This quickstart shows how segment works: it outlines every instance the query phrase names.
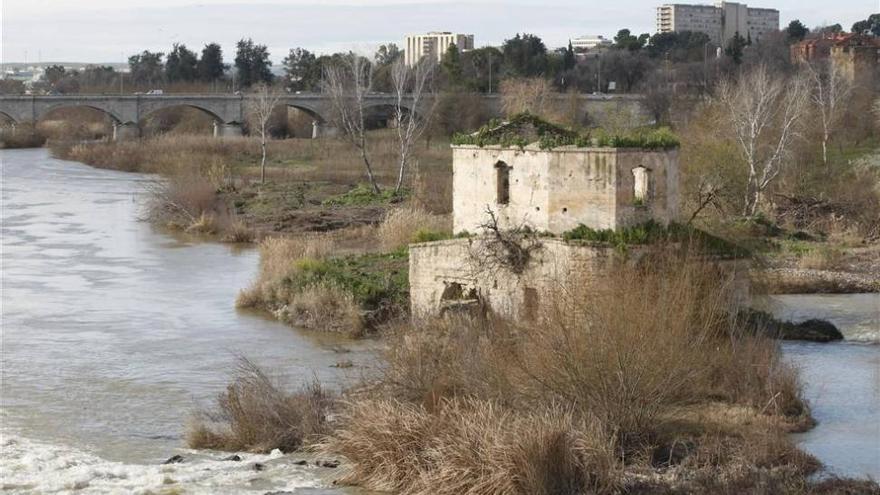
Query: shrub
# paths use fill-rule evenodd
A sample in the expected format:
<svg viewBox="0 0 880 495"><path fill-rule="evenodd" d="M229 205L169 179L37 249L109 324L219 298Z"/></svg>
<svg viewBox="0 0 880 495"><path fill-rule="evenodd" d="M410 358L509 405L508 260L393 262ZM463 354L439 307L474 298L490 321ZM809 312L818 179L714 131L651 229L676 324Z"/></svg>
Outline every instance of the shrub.
<svg viewBox="0 0 880 495"><path fill-rule="evenodd" d="M216 215L226 213L222 206L218 205L215 186L209 182L206 178L194 170L189 170L153 183L149 190L150 195L146 206L148 219L155 224L172 226L204 233L213 233L215 228L213 220Z"/></svg>
<svg viewBox="0 0 880 495"><path fill-rule="evenodd" d="M343 194L323 201L322 204L326 206L361 206L377 204L386 204L398 201L407 195L405 191L400 194L396 194L393 189L386 189L377 194L370 185L365 183L361 183L354 187L354 188Z"/></svg>
<svg viewBox="0 0 880 495"><path fill-rule="evenodd" d="M840 249L826 246L819 247L807 250L801 254L798 260L798 267L805 269L828 270L840 269L843 266L844 254Z"/></svg>
<svg viewBox="0 0 880 495"><path fill-rule="evenodd" d="M406 493L458 494L465 493L554 494L573 493L608 493L621 484L614 445L597 429L559 408L543 408L522 414L517 414L489 402L466 400L445 401L433 415L422 407L380 399L356 402L345 411L342 422L345 426L334 434L324 449L329 452L340 453L354 463L353 470L341 481L359 484L369 489Z"/></svg>
<svg viewBox="0 0 880 495"><path fill-rule="evenodd" d="M346 332L353 336L358 336L364 331L364 324L361 314L362 310L352 295L331 285L321 284L314 285L301 288L290 295L287 304L283 306L276 312L280 320L295 326L328 331L339 331Z"/></svg>
<svg viewBox="0 0 880 495"><path fill-rule="evenodd" d="M562 236L565 241L585 241L609 244L623 250L628 246L637 245L657 244L667 242L682 243L687 251L692 247L700 251L719 256L746 257L750 255L749 251L727 240L688 225L679 224L673 222L667 225L663 225L651 220L643 224L619 229L593 229L582 224L571 230L564 232Z"/></svg>
<svg viewBox="0 0 880 495"><path fill-rule="evenodd" d="M192 448L202 448L235 451L268 452L276 448L286 452L296 451L328 431L328 417L333 401L317 381L295 393L289 394L280 389L260 368L242 357L232 383L217 397L216 409L197 412L192 419L187 435L187 444Z"/></svg>
<svg viewBox="0 0 880 495"><path fill-rule="evenodd" d="M476 318L457 316L416 322L414 327L390 332L382 379L347 406L341 428L331 436L326 448L344 455L355 464L344 481L375 489L420 493L448 489L453 493L608 493L618 489L622 470L642 469L646 453L668 446L700 467L715 463L713 473L741 473L743 469L769 470L809 464L780 430L780 423L795 428L810 416L800 396L796 372L782 363L775 342L741 333L731 315L735 298L732 275L696 256L683 256L678 252L655 255L647 263L619 265L601 286L571 279L546 296L548 303L534 321L504 321L490 315ZM517 461L524 451L527 461Z"/></svg>

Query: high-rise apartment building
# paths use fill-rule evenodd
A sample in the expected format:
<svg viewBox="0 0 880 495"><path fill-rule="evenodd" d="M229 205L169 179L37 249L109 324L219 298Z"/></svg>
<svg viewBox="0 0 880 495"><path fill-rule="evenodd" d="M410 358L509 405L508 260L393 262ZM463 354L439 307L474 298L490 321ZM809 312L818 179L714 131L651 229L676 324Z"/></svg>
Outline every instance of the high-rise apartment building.
<svg viewBox="0 0 880 495"><path fill-rule="evenodd" d="M774 9L758 8L751 8L744 4L729 2L720 2L713 5L667 4L657 7L656 22L658 33L687 31L701 32L707 34L712 42L719 46L723 46L738 33L745 38L757 41L767 33L779 30L779 11Z"/></svg>
<svg viewBox="0 0 880 495"><path fill-rule="evenodd" d="M455 45L459 51L472 50L474 47L474 35L459 34L448 32L430 32L426 34L407 35L404 44L404 50L405 62L408 66L412 66L419 62L423 57L428 57L435 62L439 62L444 54L451 45Z"/></svg>

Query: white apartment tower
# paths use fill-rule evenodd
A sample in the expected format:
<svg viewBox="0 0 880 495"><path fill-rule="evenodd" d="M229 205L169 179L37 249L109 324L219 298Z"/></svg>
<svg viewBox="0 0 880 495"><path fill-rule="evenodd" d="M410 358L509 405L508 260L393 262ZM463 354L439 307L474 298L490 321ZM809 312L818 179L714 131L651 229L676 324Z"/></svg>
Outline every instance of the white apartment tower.
<svg viewBox="0 0 880 495"><path fill-rule="evenodd" d="M461 51L472 50L474 47L474 35L459 34L448 32L430 32L426 34L407 35L404 44L404 50L405 62L407 66L412 66L419 62L423 57L427 57L436 62L440 61L444 53L448 50L449 46L454 45Z"/></svg>
<svg viewBox="0 0 880 495"><path fill-rule="evenodd" d="M708 35L711 41L718 46L723 46L738 33L745 38L757 41L767 33L779 30L779 11L774 9L751 8L744 4L729 2L720 2L713 5L667 4L657 7L656 22L658 33L687 31L702 32Z"/></svg>

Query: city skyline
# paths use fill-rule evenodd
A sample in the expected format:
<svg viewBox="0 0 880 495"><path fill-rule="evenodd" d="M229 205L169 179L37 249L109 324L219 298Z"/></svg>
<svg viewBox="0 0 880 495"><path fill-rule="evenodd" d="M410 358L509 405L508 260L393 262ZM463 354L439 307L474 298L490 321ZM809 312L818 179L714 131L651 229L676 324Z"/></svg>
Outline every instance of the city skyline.
<svg viewBox="0 0 880 495"><path fill-rule="evenodd" d="M438 30L475 33L476 46L496 45L520 31L539 35L550 48L566 44L569 39L586 34L600 34L610 38L621 28L629 28L635 33L655 33L655 8L665 2L642 0L625 0L588 6L571 0L553 0L536 7L534 3L479 0L468 3L444 3L414 0L357 1L316 3L298 0L245 4L238 0L209 0L182 5L171 0L130 0L119 2L100 0L79 3L76 7L59 7L59 2L47 0L4 0L2 7L2 58L4 63L45 62L122 63L131 55L144 50L167 51L175 41L197 50L209 42L220 42L228 61L233 57L235 40L249 37L268 47L276 64L293 48L298 46L320 53L348 50L370 52L382 43L394 43L402 47L405 34ZM780 9L780 26L785 27L791 19L799 19L810 27L839 22L846 28L880 8L870 1L854 0L836 3L832 19L824 1L779 1L753 2L754 6ZM571 15L559 15L564 8Z"/></svg>

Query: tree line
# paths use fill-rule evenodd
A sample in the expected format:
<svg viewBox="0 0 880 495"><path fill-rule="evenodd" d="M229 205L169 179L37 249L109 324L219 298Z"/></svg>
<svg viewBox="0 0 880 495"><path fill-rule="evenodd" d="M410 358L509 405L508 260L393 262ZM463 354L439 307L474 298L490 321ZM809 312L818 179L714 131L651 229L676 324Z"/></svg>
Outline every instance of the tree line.
<svg viewBox="0 0 880 495"><path fill-rule="evenodd" d="M493 93L499 90L502 81L520 78L543 78L558 92L647 92L659 84L703 92L744 65L764 64L790 70L789 45L809 37L843 31L839 24L809 29L796 19L784 29L756 41L738 34L723 47L713 45L706 34L697 32L649 33L635 34L628 29L619 30L609 48L580 54L570 45L552 50L536 34L518 33L501 44L461 52L453 45L442 55L435 85L439 91ZM207 43L199 53L180 43L175 43L167 53L147 50L128 57L129 73L122 77L110 66L96 66L71 72L59 65L46 69L46 89L63 93L74 93L87 88L121 89L120 76L133 87L148 87L179 83L224 84L223 89L243 90L260 83L281 85L290 91L319 91L325 68L344 59L350 53L316 54L302 47L292 48L281 62L282 76L274 76L268 48L248 38L238 41L232 64L225 63L223 50L218 43ZM404 55L394 42L380 46L367 62L375 79L373 86L374 91L388 92L394 89L391 78L393 63ZM880 31L880 14L873 14L852 26L852 32L877 35Z"/></svg>

